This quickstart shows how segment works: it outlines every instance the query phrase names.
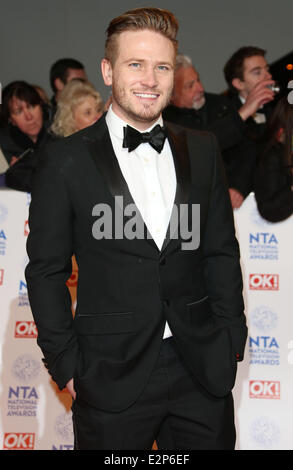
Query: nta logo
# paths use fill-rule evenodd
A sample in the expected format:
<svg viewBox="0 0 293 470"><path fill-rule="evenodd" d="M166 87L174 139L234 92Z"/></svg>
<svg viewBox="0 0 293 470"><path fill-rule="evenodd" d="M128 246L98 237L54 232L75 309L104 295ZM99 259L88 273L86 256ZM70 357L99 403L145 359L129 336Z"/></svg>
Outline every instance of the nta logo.
<svg viewBox="0 0 293 470"><path fill-rule="evenodd" d="M267 245L274 244L278 244L278 242L276 237L274 234L266 232L259 232L252 234L251 232L249 235L249 240L250 244L260 244Z"/></svg>

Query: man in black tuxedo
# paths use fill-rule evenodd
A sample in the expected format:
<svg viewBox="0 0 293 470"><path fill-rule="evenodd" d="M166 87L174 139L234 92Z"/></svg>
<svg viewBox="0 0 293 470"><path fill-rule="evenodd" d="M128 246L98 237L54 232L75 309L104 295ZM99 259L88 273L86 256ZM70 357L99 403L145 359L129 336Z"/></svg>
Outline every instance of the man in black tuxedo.
<svg viewBox="0 0 293 470"><path fill-rule="evenodd" d="M127 12L111 21L107 31L106 53L101 65L105 84L112 87L112 105L107 114L92 126L48 147L41 160L35 179L30 208L28 250L30 260L26 272L30 302L38 330L38 343L42 349L47 369L62 390L66 385L74 400L72 409L76 449L150 449L155 438L166 449L234 449L235 438L232 393L238 360L242 360L247 332L243 310L242 285L238 245L235 237L232 211L216 140L212 135L193 132L171 125L164 128L161 113L172 93L178 23L171 12L154 8L141 8ZM75 254L79 272L76 313L73 320L66 282L71 273L71 256Z"/></svg>

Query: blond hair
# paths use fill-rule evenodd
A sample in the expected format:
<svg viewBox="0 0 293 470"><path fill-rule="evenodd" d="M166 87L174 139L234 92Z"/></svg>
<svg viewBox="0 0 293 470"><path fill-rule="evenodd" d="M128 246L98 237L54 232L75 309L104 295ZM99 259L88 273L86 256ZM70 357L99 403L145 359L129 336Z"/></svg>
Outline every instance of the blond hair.
<svg viewBox="0 0 293 470"><path fill-rule="evenodd" d="M149 30L160 33L167 38L173 43L176 56L178 44L176 37L179 28L177 19L175 17L170 11L157 8L137 8L132 10L128 11L112 20L109 25L106 32L107 36L105 48L105 58L109 60L112 65L114 65L118 52L117 39L122 32L127 31Z"/></svg>
<svg viewBox="0 0 293 470"><path fill-rule="evenodd" d="M97 100L98 110L102 112L103 110L103 102L99 92L97 92L92 84L82 79L74 79L67 83L61 92L57 104L57 109L51 129L51 130L55 135L65 137L70 135L76 132L76 126L74 118L74 110L85 98L92 97Z"/></svg>

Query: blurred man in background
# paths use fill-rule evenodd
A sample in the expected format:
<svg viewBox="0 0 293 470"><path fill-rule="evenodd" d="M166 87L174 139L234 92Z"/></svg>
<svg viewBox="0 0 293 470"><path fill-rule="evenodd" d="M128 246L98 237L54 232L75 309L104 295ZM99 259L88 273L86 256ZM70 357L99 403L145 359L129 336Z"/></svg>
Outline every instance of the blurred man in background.
<svg viewBox="0 0 293 470"><path fill-rule="evenodd" d="M73 79L76 78L87 80L87 76L84 65L76 59L68 58L58 59L51 67L50 72L50 84L54 94L51 100L51 102L53 109L53 115L56 108L56 106L60 93L63 89L65 85Z"/></svg>

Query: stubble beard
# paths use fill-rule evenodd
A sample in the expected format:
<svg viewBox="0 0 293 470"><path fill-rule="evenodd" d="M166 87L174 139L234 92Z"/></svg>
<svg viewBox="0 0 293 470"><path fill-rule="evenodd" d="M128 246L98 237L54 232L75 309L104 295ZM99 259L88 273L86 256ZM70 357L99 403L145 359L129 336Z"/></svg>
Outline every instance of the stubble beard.
<svg viewBox="0 0 293 470"><path fill-rule="evenodd" d="M168 93L162 102L159 108L156 108L153 103L141 103L141 105L136 107L132 104L131 99L127 97L127 95L123 89L116 85L112 85L112 93L113 99L119 107L123 114L125 120L127 121L127 117L131 122L138 122L146 124L150 124L155 121L159 118L163 110L168 104L171 98L172 90ZM152 90L144 90L150 93L155 92Z"/></svg>

